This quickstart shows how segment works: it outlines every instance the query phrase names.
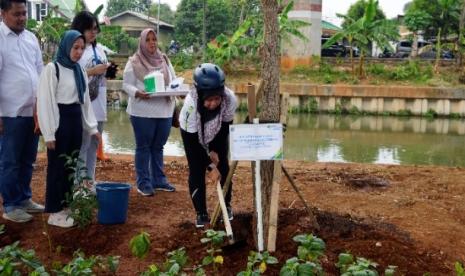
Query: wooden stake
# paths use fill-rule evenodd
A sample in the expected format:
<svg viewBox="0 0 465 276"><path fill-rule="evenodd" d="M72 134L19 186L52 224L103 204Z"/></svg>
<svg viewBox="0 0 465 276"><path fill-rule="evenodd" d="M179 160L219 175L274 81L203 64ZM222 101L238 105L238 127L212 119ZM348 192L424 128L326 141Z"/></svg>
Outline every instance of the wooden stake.
<svg viewBox="0 0 465 276"><path fill-rule="evenodd" d="M254 85L249 83L247 86L247 90L248 94L247 96L247 100L249 123L252 123L253 118L255 118L257 113L256 102L255 86Z"/></svg>
<svg viewBox="0 0 465 276"><path fill-rule="evenodd" d="M270 201L270 205L269 224L267 244L267 250L270 252L276 252L276 242L278 225L279 203L279 198L280 186L279 184L281 180L281 161L276 160L274 163L273 180Z"/></svg>
<svg viewBox="0 0 465 276"><path fill-rule="evenodd" d="M234 174L238 164L238 161L233 161L230 167L230 169L227 177L223 186L223 195L224 197L229 189L230 189L231 185L232 178ZM211 223L210 223L212 228L215 227L219 216L220 208L220 204L219 201L215 208L211 219Z"/></svg>
<svg viewBox="0 0 465 276"><path fill-rule="evenodd" d="M219 201L221 208L223 216L223 220L225 227L226 233L230 244L234 244L234 238L231 225L228 214L227 209L225 202L224 196L220 182L219 180L217 183L217 190Z"/></svg>
<svg viewBox="0 0 465 276"><path fill-rule="evenodd" d="M264 88L263 90L264 86L264 82L263 79L260 79L258 83L258 87L257 85L255 96L256 94L256 102L260 102L260 101L263 96Z"/></svg>
<svg viewBox="0 0 465 276"><path fill-rule="evenodd" d="M270 252L276 252L276 242L278 225L279 209L279 202L280 182L282 177L281 170L281 161L274 161L273 178L270 200L270 206L269 223L267 245L267 250ZM289 94L285 93L282 97L281 102L281 109L280 121L284 126L287 121L288 104L289 98Z"/></svg>
<svg viewBox="0 0 465 276"><path fill-rule="evenodd" d="M308 214L311 221L312 226L319 231L320 227L312 211L308 205L301 192L300 191L292 178L285 167L282 165L281 167L284 174L293 188L304 205L304 207L306 210Z"/></svg>

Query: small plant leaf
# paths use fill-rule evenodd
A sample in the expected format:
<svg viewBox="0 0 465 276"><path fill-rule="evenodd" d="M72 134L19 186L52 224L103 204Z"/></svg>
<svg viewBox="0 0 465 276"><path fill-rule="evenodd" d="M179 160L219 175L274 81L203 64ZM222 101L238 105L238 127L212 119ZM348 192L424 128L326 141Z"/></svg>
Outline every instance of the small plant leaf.
<svg viewBox="0 0 465 276"><path fill-rule="evenodd" d="M214 259L212 256L207 256L203 258L202 261L202 265L205 266L209 265L209 264L213 263Z"/></svg>
<svg viewBox="0 0 465 276"><path fill-rule="evenodd" d="M138 258L142 259L146 256L149 250L150 244L149 234L145 232L142 232L138 235L137 235L130 240L130 244L129 244L132 254Z"/></svg>

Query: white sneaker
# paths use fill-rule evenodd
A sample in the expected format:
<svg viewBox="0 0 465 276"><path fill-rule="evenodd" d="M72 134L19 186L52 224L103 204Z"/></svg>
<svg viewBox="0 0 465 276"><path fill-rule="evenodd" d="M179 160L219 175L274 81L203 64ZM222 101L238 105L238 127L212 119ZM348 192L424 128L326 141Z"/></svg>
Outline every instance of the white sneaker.
<svg viewBox="0 0 465 276"><path fill-rule="evenodd" d="M5 219L15 222L23 223L29 221L34 217L23 210L17 208L7 213L3 213L2 217Z"/></svg>
<svg viewBox="0 0 465 276"><path fill-rule="evenodd" d="M29 213L42 213L44 210L44 206L35 202L30 199L22 203L22 205L17 207L17 208Z"/></svg>
<svg viewBox="0 0 465 276"><path fill-rule="evenodd" d="M48 219L48 224L51 225L60 227L65 228L69 228L75 226L75 224L74 220L70 215L69 211L67 210L62 210L62 211L55 213L51 213Z"/></svg>

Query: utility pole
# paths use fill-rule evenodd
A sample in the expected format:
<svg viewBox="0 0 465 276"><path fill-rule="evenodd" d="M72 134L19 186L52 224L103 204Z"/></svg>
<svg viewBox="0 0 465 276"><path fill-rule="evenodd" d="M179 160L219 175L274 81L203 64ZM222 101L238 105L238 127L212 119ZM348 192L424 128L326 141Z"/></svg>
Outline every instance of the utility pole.
<svg viewBox="0 0 465 276"><path fill-rule="evenodd" d="M202 39L203 55L203 59L205 62L206 56L206 43L207 45L206 39L207 41L206 34L206 8L207 4L206 0L203 0L203 30Z"/></svg>
<svg viewBox="0 0 465 276"><path fill-rule="evenodd" d="M157 12L158 12L157 19L157 36L159 35L160 21L160 14L161 4L160 2L161 0L158 1L158 5Z"/></svg>

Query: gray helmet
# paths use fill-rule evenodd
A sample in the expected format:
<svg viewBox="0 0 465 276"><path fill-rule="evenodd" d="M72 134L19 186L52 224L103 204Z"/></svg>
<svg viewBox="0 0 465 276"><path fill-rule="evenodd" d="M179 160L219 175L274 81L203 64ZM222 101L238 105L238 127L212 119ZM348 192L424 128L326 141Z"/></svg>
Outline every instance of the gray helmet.
<svg viewBox="0 0 465 276"><path fill-rule="evenodd" d="M220 67L214 64L208 63L203 63L195 68L193 76L194 84L197 90L212 90L222 88L224 87L225 77L224 73Z"/></svg>

